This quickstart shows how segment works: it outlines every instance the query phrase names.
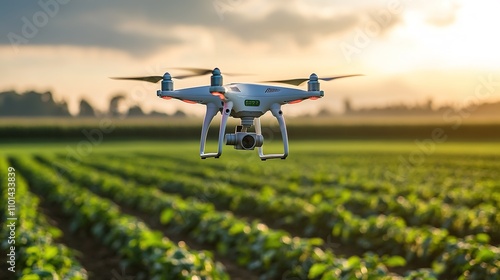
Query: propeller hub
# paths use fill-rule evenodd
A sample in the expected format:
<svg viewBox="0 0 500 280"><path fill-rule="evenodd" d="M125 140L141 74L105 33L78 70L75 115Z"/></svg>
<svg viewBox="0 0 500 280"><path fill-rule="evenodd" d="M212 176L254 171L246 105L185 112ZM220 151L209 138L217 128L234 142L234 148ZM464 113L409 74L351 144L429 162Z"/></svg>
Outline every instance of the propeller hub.
<svg viewBox="0 0 500 280"><path fill-rule="evenodd" d="M320 84L318 80L318 76L314 73L312 75L311 73L308 83L308 91L320 91Z"/></svg>
<svg viewBox="0 0 500 280"><path fill-rule="evenodd" d="M161 87L162 91L173 91L173 83L171 75L170 75L167 71L163 76Z"/></svg>
<svg viewBox="0 0 500 280"><path fill-rule="evenodd" d="M163 75L163 79L164 81L167 80L172 80L172 76L167 72Z"/></svg>
<svg viewBox="0 0 500 280"><path fill-rule="evenodd" d="M318 76L314 73L313 72L310 76L309 80L312 81L318 81Z"/></svg>
<svg viewBox="0 0 500 280"><path fill-rule="evenodd" d="M223 86L223 78L219 69L220 68L215 68L212 72L211 81L211 85L209 89L210 93L215 96L218 96L221 100L225 100L225 96L224 96L226 91L224 87Z"/></svg>
<svg viewBox="0 0 500 280"><path fill-rule="evenodd" d="M215 91L220 92L224 92L226 91L221 91L223 83L223 78L221 74L221 71L217 68L216 68L212 71L211 82L211 87L210 92L214 92Z"/></svg>

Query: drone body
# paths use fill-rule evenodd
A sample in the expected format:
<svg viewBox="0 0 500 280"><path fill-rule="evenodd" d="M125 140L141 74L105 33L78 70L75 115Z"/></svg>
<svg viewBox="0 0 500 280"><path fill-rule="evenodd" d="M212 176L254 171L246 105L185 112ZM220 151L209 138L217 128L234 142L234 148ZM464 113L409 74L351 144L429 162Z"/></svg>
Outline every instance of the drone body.
<svg viewBox="0 0 500 280"><path fill-rule="evenodd" d="M320 90L319 80L329 81L335 79L358 75L339 76L327 78L318 78L316 74L312 74L308 79L297 79L278 81L268 81L275 83L285 83L295 85L299 85L308 80L308 90L268 85L241 83L224 84L220 69L216 68L212 71L203 69L193 69L199 74L175 77L179 79L194 76L212 73L210 86L204 86L174 90L172 77L168 72L161 76L157 76L130 78L116 78L118 79L137 80L155 82L162 80L161 90L157 90L157 96L164 99L175 98L190 103L206 105L207 109L202 128L200 143L200 157L204 159L212 157L217 158L221 157L223 144L232 145L239 150L253 150L258 147L259 157L263 160L278 158L285 159L288 155L288 139L285 121L280 106L287 104L294 104L307 99L317 99L324 96L324 92ZM259 118L269 110L279 123L283 142L283 154L264 154L263 149L264 139ZM205 146L210 123L219 111L222 115L218 140L218 151L213 153L205 153ZM237 126L234 134L226 134L226 126L229 117L241 119L241 125ZM255 132L247 131L255 125Z"/></svg>

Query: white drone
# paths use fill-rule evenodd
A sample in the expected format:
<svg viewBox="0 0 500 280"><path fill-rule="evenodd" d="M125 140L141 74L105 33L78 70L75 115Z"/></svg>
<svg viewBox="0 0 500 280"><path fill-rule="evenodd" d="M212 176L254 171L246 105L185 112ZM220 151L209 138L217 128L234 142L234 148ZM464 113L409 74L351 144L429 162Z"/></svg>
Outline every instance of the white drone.
<svg viewBox="0 0 500 280"><path fill-rule="evenodd" d="M202 128L200 146L200 159L212 158L219 158L222 153L223 142L227 145L233 145L236 150L253 150L257 147L259 156L263 161L278 158L285 159L288 155L288 139L286 125L280 106L287 104L294 104L307 99L315 100L324 96L324 92L320 88L320 84L318 80L329 81L336 79L361 75L349 75L320 78L314 73L308 78L302 78L285 80L267 81L262 83L284 83L299 86L308 80L308 91L301 89L258 84L240 83L223 84L223 78L219 69L177 68L194 72L192 74L173 77L167 72L162 76L128 77L121 77L112 79L145 81L155 83L162 81L161 90L157 90L157 96L164 99L175 98L189 103L206 105L207 109ZM283 142L284 150L282 154L264 154L263 148L264 140L262 133L260 119L269 110L277 120L279 124ZM218 151L214 153L205 153L205 146L210 123L219 111L222 115L218 139ZM203 86L174 90L172 78L180 79L208 74L212 73L210 86ZM241 119L241 125L237 126L234 134L226 134L226 124L230 116ZM255 132L247 132L251 126L255 126Z"/></svg>

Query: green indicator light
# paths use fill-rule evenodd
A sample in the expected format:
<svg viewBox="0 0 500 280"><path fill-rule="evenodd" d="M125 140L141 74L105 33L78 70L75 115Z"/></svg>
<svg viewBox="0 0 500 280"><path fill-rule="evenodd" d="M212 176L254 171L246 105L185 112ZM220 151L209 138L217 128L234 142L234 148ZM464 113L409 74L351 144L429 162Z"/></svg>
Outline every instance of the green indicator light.
<svg viewBox="0 0 500 280"><path fill-rule="evenodd" d="M254 106L252 107L260 106L260 100L245 100L245 106Z"/></svg>

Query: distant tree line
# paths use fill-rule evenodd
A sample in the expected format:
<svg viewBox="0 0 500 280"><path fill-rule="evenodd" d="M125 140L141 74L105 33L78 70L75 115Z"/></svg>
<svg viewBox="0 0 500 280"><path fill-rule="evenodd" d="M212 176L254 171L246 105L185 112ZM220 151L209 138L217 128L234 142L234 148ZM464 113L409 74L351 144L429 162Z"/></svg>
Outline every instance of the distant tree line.
<svg viewBox="0 0 500 280"><path fill-rule="evenodd" d="M421 104L411 105L401 103L397 104L387 104L383 106L375 107L354 108L350 100L345 98L344 103L344 111L341 115L348 117L351 116L366 116L370 117L377 116L410 116L414 117L427 116L441 116L449 114L451 112L458 113L462 112L462 115L474 114L475 116L500 117L500 101L496 102L487 102L476 104L471 104L462 108L450 105L435 106L432 100L430 99ZM327 108L324 108L319 111L317 115L324 117L332 116L336 115Z"/></svg>
<svg viewBox="0 0 500 280"><path fill-rule="evenodd" d="M357 109L353 108L349 99L344 99L344 109L345 107L344 115L353 116L375 116L380 115L389 116L393 115L396 116L400 115L415 116L423 116L442 115L459 110L470 114L486 116L500 116L500 102L488 102L477 104L471 104L462 108L458 108L454 106L448 105L434 106L432 99L428 99L425 103L410 106L406 104L389 104L384 106L360 108Z"/></svg>
<svg viewBox="0 0 500 280"><path fill-rule="evenodd" d="M31 91L20 94L14 91L0 92L0 117L74 117L69 113L68 104L64 101L58 102L53 98L53 94L49 92L42 93ZM83 99L80 102L78 115L75 117L87 117L108 116L115 117L119 116L130 117L159 117L163 116L180 117L185 117L186 115L183 111L178 111L172 115L168 115L160 112L154 111L148 114L144 113L141 107L137 105L131 107L125 112L119 111L119 104L126 98L122 95L114 95L109 102L108 111L104 112L100 112L93 107L87 100Z"/></svg>
<svg viewBox="0 0 500 280"><path fill-rule="evenodd" d="M457 108L449 105L439 106L434 106L431 99L422 104L411 106L404 104L399 104L387 105L379 107L353 108L350 99L344 99L344 116L425 116L442 115L448 112L459 110L464 110L475 115L500 117L500 102L474 104L464 108ZM73 117L69 112L67 103L65 101L59 102L55 101L51 92L40 93L31 91L20 94L14 91L0 92L0 116L21 117L37 117L41 116L52 117ZM97 111L87 100L81 99L79 106L79 114L75 117L94 117L99 116L122 117L132 117L136 118L141 117L186 117L185 112L179 111L171 115L155 111L146 114L139 105L132 106L126 111L120 111L120 103L125 100L125 95L117 94L109 100L108 110L104 112ZM329 116L334 115L329 109L325 108L318 112L318 116Z"/></svg>
<svg viewBox="0 0 500 280"><path fill-rule="evenodd" d="M39 93L32 91L27 92L23 94L19 94L13 91L9 91L0 93L0 116L44 116L65 117L70 116L67 105L64 101L59 103L54 100L52 94L49 92L43 93Z"/></svg>

